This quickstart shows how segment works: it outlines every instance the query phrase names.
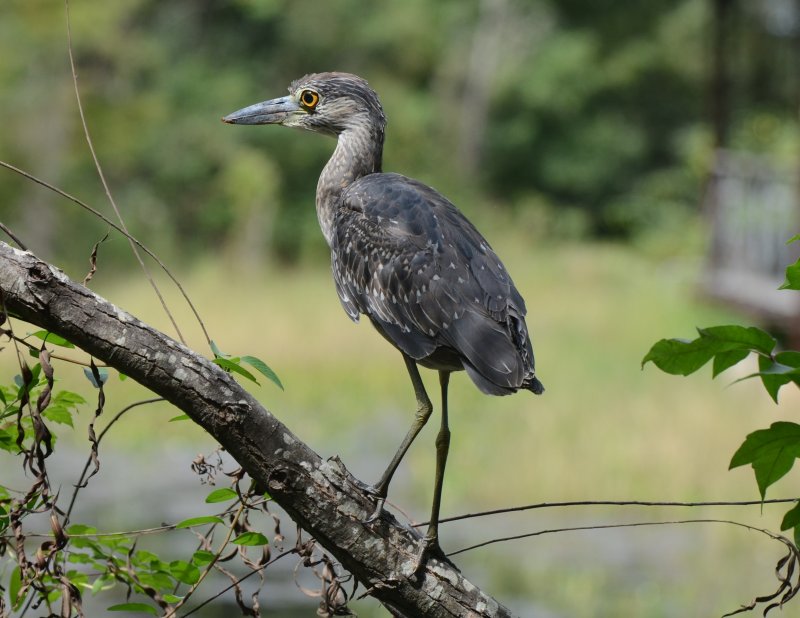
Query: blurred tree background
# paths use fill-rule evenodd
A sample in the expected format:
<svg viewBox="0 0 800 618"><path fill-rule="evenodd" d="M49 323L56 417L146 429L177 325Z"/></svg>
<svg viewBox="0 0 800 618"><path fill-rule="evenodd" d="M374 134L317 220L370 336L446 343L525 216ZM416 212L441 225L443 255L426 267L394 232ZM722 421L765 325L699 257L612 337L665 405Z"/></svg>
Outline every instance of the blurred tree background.
<svg viewBox="0 0 800 618"><path fill-rule="evenodd" d="M131 232L176 269L224 352L262 356L282 378L287 390L257 389L257 395L325 456L339 453L356 476L372 481L406 429L412 403L397 354L366 326L354 327L339 308L314 210L315 180L333 148L333 141L286 129L227 127L219 118L246 105L284 94L291 80L310 72L337 70L359 73L379 92L389 119L384 166L431 184L453 200L496 246L528 301L539 372L549 389L545 398L487 398L465 383L453 389L454 435L444 499L448 514L536 501L603 498L751 499L756 495L749 469L727 473L727 464L746 433L761 428L776 410L756 383L725 387L702 376L681 381L639 368L643 355L659 337L691 335L693 326L736 321L731 312L697 303L696 286L705 252L701 205L718 146L757 154L796 173L800 159L800 0L652 0L630 3L601 0L435 0L314 2L307 0L70 0L73 47L87 123L106 176ZM595 617L717 615L773 587L770 551L729 530L681 529L557 536L464 555L463 567L524 615ZM86 146L69 69L64 0L3 0L0 4L0 159L21 167L112 215ZM139 415L121 430L118 449L143 469L138 493L153 503L139 515L129 508L126 462L105 476L87 514L102 529L133 529L195 515L205 490L181 475L208 439L188 423L166 423L173 410ZM38 255L80 278L92 247L107 227L46 189L0 169L0 218ZM102 247L93 289L171 334L122 237L114 233ZM434 431L427 430L409 454L392 491L397 503L428 514ZM502 522L516 531L630 519L630 512L561 511ZM447 550L495 535L498 519L445 528ZM146 396L127 380L111 388L114 406ZM777 528L779 520L768 508L748 514L755 525ZM61 373L68 388L87 389L82 371ZM169 297L182 328L194 324L183 304ZM162 497L190 492L175 511L163 511ZM795 419L797 398L778 408L778 415ZM13 353L6 354L7 377L18 371ZM196 327L188 343L205 350ZM757 199L751 217L765 218ZM84 449L82 429L72 439ZM532 598L548 611L536 614Z"/></svg>
<svg viewBox="0 0 800 618"><path fill-rule="evenodd" d="M75 55L88 121L100 157L132 232L170 259L191 260L212 245L253 261L269 255L289 263L310 254L325 258L313 215L314 180L333 144L284 131L242 131L222 126L218 117L244 105L282 94L291 80L310 71L345 70L365 76L382 97L389 119L385 168L421 178L451 196L472 217L499 212L536 238L591 235L632 239L655 229L680 228L698 209L700 191L713 156L713 52L716 5L724 5L725 54L728 70L726 124L730 145L764 151L795 163L798 149L798 9L795 0L655 0L634 5L598 0L515 0L372 2L353 0L326 3L280 0L89 1L71 6ZM105 203L80 127L68 66L63 3L55 0L6 0L0 8L0 104L4 120L0 141L2 156L100 207ZM0 179L0 215L46 257L67 258L71 246L91 246L104 228L75 210L51 208L49 194L5 172ZM112 243L107 255L125 255L124 243Z"/></svg>

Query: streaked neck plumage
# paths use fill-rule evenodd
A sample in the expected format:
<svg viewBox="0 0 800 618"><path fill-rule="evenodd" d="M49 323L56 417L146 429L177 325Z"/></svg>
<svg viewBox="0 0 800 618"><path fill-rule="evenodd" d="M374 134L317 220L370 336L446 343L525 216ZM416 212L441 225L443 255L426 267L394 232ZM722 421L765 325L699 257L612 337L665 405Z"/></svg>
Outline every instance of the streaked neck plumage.
<svg viewBox="0 0 800 618"><path fill-rule="evenodd" d="M340 205L343 191L351 184L360 178L373 173L382 172L382 156L384 137L385 119L365 115L356 117L352 123L338 134L338 140L336 148L330 159L325 166L319 178L316 194L316 207L319 224L328 245L332 246L334 231L334 216Z"/></svg>

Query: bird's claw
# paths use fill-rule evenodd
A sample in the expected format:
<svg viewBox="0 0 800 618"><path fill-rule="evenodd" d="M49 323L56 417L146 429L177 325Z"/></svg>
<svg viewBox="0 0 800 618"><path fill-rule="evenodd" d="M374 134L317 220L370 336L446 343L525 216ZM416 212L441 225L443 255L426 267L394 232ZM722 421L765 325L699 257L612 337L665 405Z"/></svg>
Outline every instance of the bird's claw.
<svg viewBox="0 0 800 618"><path fill-rule="evenodd" d="M379 518L381 513L383 510L386 499L386 495L374 486L356 480L355 482L359 489L375 501L376 506L372 513L364 520L364 523L369 524L374 523Z"/></svg>
<svg viewBox="0 0 800 618"><path fill-rule="evenodd" d="M438 537L432 537L426 535L422 541L422 545L415 560L413 569L408 577L414 578L417 574L421 572L426 565L429 559L433 558L448 565L456 570L459 570L453 562L446 555L439 544Z"/></svg>
<svg viewBox="0 0 800 618"><path fill-rule="evenodd" d="M376 522L383 510L385 502L385 498L383 497L377 496L376 507L372 514L367 517L364 521L364 523L369 524Z"/></svg>

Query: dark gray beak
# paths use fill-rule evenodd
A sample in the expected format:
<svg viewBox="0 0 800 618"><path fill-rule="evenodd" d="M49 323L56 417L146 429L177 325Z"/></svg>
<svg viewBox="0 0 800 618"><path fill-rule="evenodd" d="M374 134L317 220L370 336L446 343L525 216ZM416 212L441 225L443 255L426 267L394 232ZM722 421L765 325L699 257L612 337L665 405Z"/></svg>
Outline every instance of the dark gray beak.
<svg viewBox="0 0 800 618"><path fill-rule="evenodd" d="M231 124L246 124L250 125L263 124L282 124L288 117L301 110L301 108L293 98L289 96L283 97L255 104L234 112L222 118L223 122Z"/></svg>

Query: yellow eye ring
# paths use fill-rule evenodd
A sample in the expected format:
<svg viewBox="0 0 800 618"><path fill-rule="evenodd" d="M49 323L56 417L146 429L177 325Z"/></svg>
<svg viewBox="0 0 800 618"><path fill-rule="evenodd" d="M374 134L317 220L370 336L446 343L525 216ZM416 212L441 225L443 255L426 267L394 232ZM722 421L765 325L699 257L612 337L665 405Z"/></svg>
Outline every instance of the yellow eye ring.
<svg viewBox="0 0 800 618"><path fill-rule="evenodd" d="M301 103L305 108L309 110L313 110L319 102L319 96L316 92L307 89L302 91L299 98Z"/></svg>

